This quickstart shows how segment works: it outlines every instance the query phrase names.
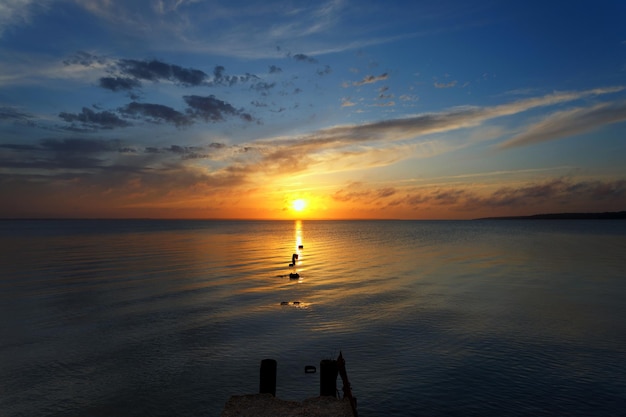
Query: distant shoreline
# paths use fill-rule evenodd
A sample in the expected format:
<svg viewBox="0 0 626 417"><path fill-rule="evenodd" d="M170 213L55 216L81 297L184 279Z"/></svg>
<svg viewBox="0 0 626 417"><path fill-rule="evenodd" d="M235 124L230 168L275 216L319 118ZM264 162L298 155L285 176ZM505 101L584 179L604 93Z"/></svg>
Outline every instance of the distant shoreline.
<svg viewBox="0 0 626 417"><path fill-rule="evenodd" d="M626 211L622 211L618 212L588 213L559 213L539 214L524 216L510 216L490 217L475 219L476 220L612 220L619 219L623 220L626 219Z"/></svg>

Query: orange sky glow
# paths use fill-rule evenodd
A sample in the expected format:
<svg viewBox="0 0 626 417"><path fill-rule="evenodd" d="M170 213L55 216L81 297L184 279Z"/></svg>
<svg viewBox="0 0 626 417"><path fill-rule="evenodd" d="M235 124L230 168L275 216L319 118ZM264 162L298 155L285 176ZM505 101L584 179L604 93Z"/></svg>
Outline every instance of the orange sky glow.
<svg viewBox="0 0 626 417"><path fill-rule="evenodd" d="M211 2L159 2L159 9L142 2L56 2L54 7L38 7L36 2L15 2L4 8L0 26L0 218L373 219L464 219L560 212L626 211L626 3L611 0L596 8L584 3L540 2L400 2L396 3L329 0L321 3L242 2L240 6L224 2L216 15ZM307 205L294 211L293 202L301 198ZM50 27L65 27L50 36Z"/></svg>

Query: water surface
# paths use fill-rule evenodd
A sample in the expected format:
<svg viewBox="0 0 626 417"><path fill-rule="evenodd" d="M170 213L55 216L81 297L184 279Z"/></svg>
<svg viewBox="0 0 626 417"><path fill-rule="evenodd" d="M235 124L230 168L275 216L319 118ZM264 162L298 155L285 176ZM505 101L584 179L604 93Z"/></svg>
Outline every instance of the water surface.
<svg viewBox="0 0 626 417"><path fill-rule="evenodd" d="M361 416L535 416L539 415L622 416L626 407L626 259L626 221L294 221L123 221L60 220L54 221L0 221L0 408L5 416L218 416L229 395L258 392L260 359L273 358L278 361L277 396L297 400L319 395L319 374L304 374L304 367L343 353ZM295 269L288 266L293 253L300 255ZM298 272L300 280L288 279L289 272Z"/></svg>

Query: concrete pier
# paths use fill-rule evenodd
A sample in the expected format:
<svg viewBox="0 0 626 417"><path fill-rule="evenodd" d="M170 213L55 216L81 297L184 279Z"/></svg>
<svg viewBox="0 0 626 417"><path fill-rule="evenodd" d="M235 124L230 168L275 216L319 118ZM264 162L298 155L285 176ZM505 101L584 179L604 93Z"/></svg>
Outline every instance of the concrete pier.
<svg viewBox="0 0 626 417"><path fill-rule="evenodd" d="M283 400L276 398L269 393L248 395L233 396L228 400L220 416L221 417L352 417L353 413L349 399L340 399L330 396L323 396L307 399L301 402Z"/></svg>
<svg viewBox="0 0 626 417"><path fill-rule="evenodd" d="M353 396L348 378L342 353L341 351L337 360L321 360L320 365L320 396L307 399L301 402L281 400L275 397L276 391L277 361L273 359L265 359L261 361L259 394L239 395L231 396L219 417L359 417L356 408L356 400ZM338 400L337 395L336 381L338 375L342 375L344 398ZM305 373L309 369L315 367L305 366Z"/></svg>

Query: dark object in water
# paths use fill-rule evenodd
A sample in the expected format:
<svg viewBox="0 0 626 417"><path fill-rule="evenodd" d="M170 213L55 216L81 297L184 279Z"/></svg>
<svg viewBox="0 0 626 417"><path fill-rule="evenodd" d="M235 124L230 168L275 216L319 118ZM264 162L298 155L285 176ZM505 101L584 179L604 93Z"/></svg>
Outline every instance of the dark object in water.
<svg viewBox="0 0 626 417"><path fill-rule="evenodd" d="M311 373L316 373L316 367L311 365L307 365L304 370L306 374Z"/></svg>
<svg viewBox="0 0 626 417"><path fill-rule="evenodd" d="M336 382L338 374L338 368L336 360L325 359L320 361L320 396L326 396L337 397L337 393Z"/></svg>
<svg viewBox="0 0 626 417"><path fill-rule="evenodd" d="M261 361L260 374L260 378L259 393L268 393L275 397L276 393L276 385L277 365L277 361L273 359L265 359Z"/></svg>
<svg viewBox="0 0 626 417"><path fill-rule="evenodd" d="M289 302L287 301L283 301L279 304L284 305L289 305Z"/></svg>
<svg viewBox="0 0 626 417"><path fill-rule="evenodd" d="M303 245L299 245L298 247L299 249L303 249Z"/></svg>
<svg viewBox="0 0 626 417"><path fill-rule="evenodd" d="M291 267L295 266L296 262L296 261L298 258L299 257L298 254L294 253L292 256L292 263L288 265Z"/></svg>
<svg viewBox="0 0 626 417"><path fill-rule="evenodd" d="M297 273L290 273L289 276L290 279L297 279L301 276Z"/></svg>

